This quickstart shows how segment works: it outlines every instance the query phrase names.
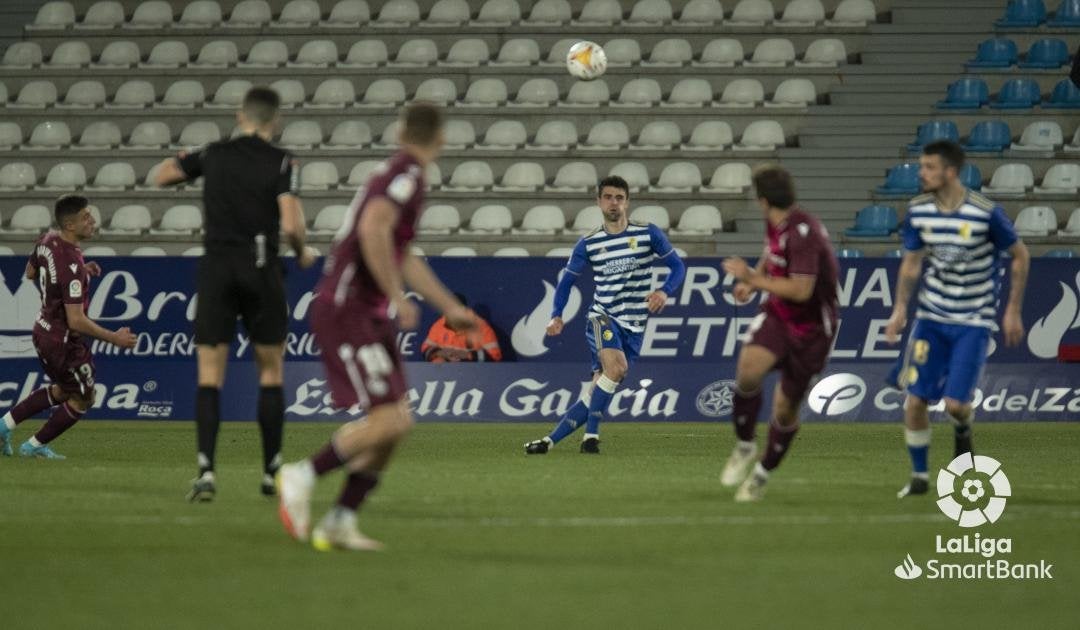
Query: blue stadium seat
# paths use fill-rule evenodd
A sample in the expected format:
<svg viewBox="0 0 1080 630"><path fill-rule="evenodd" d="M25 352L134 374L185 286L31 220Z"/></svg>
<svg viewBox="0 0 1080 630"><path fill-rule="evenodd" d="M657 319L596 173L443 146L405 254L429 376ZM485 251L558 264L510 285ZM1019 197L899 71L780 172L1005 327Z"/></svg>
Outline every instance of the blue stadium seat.
<svg viewBox="0 0 1080 630"><path fill-rule="evenodd" d="M955 123L951 121L930 121L918 126L916 140L907 146L908 151L913 152L921 152L923 147L932 142L939 140L949 140L958 143L960 138L958 129Z"/></svg>
<svg viewBox="0 0 1080 630"><path fill-rule="evenodd" d="M1080 108L1080 89L1069 79L1065 79L1056 84L1048 101L1043 103L1042 107L1045 109L1049 108L1074 109Z"/></svg>
<svg viewBox="0 0 1080 630"><path fill-rule="evenodd" d="M1045 21L1047 12L1043 0L1010 0L1007 5L1005 15L995 22L995 26L1004 28L1017 27L1032 27L1037 26Z"/></svg>
<svg viewBox="0 0 1080 630"><path fill-rule="evenodd" d="M919 168L918 163L905 163L888 170L885 183L875 189L878 195L907 195L916 194L920 191Z"/></svg>
<svg viewBox="0 0 1080 630"><path fill-rule="evenodd" d="M959 179L968 189L979 190L982 185L982 177L981 172L977 166L970 162L966 162L959 173Z"/></svg>
<svg viewBox="0 0 1080 630"><path fill-rule="evenodd" d="M1048 20L1048 26L1055 27L1075 27L1080 26L1080 0L1063 0L1052 18Z"/></svg>
<svg viewBox="0 0 1080 630"><path fill-rule="evenodd" d="M1073 250L1067 249L1056 249L1045 252L1042 256L1048 258L1074 258L1078 256Z"/></svg>
<svg viewBox="0 0 1080 630"><path fill-rule="evenodd" d="M1010 67L1018 61L1018 49L1016 44L1013 40L1006 38L995 38L983 41L979 44L975 58L967 62L967 67L984 68L1001 68Z"/></svg>
<svg viewBox="0 0 1080 630"><path fill-rule="evenodd" d="M936 106L942 109L977 109L989 102L989 88L985 81L979 78L965 77L950 84L945 100L939 101Z"/></svg>
<svg viewBox="0 0 1080 630"><path fill-rule="evenodd" d="M837 251L836 254L838 258L861 258L865 256L862 250L851 248L844 248Z"/></svg>
<svg viewBox="0 0 1080 630"><path fill-rule="evenodd" d="M972 130L965 148L969 152L997 152L1009 147L1011 143L1011 131L1005 122L998 120L992 120L978 122Z"/></svg>
<svg viewBox="0 0 1080 630"><path fill-rule="evenodd" d="M1032 44L1027 53L1024 61L1018 64L1020 68L1053 69L1059 68L1069 63L1070 53L1065 42L1060 39L1053 38L1038 40Z"/></svg>
<svg viewBox="0 0 1080 630"><path fill-rule="evenodd" d="M1041 100L1041 95L1038 83L1032 79L1012 79L1004 83L995 101L991 103L990 107L996 109L1028 109L1038 104Z"/></svg>
<svg viewBox="0 0 1080 630"><path fill-rule="evenodd" d="M899 222L896 209L891 206L880 205L866 206L857 212L854 226L846 230L845 234L850 237L887 237L896 230Z"/></svg>

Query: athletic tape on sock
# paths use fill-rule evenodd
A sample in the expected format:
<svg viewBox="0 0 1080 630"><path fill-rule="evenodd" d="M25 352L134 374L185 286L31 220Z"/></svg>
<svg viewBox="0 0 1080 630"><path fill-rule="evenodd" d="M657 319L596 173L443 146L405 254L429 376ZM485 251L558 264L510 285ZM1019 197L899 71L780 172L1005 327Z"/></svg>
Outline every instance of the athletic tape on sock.
<svg viewBox="0 0 1080 630"><path fill-rule="evenodd" d="M597 381L596 386L607 393L615 393L619 383L611 379L605 375L601 375Z"/></svg>
<svg viewBox="0 0 1080 630"><path fill-rule="evenodd" d="M905 429L905 441L907 446L918 447L929 446L931 439L931 429L915 430Z"/></svg>

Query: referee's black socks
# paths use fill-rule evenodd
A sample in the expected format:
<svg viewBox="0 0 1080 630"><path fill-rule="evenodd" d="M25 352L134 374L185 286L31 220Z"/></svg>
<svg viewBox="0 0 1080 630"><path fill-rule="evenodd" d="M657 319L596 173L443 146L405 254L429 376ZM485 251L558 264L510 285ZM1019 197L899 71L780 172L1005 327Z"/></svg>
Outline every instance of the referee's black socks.
<svg viewBox="0 0 1080 630"><path fill-rule="evenodd" d="M281 465L281 450L283 438L284 412L284 401L283 388L279 386L262 386L259 393L258 408L258 421L262 437L264 472L273 475Z"/></svg>
<svg viewBox="0 0 1080 630"><path fill-rule="evenodd" d="M204 473L213 471L217 436L220 423L220 412L219 407L220 391L217 387L201 386L197 388L196 405L196 420L199 470L200 476Z"/></svg>

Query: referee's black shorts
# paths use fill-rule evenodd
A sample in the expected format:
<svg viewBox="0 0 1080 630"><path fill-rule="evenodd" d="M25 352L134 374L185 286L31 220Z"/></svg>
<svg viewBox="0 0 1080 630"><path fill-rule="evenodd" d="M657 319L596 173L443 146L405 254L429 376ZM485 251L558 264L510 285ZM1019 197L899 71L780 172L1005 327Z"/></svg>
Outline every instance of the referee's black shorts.
<svg viewBox="0 0 1080 630"><path fill-rule="evenodd" d="M246 251L231 252L208 252L200 259L197 282L198 296L195 325L195 341L197 345L230 344L235 338L237 316L241 319L245 329L254 344L271 345L283 343L286 338L288 322L288 309L285 292L283 268L277 256L269 256L265 266L257 268L253 255Z"/></svg>

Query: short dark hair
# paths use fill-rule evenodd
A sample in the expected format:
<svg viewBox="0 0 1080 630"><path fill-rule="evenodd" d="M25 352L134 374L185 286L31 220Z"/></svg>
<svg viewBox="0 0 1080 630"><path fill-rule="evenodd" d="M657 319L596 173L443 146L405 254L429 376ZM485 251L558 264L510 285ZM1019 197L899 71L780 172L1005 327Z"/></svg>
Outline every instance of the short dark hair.
<svg viewBox="0 0 1080 630"><path fill-rule="evenodd" d="M601 196L602 192L605 187L611 187L621 189L625 194L628 199L629 197L629 184L625 179L617 175L609 175L599 180L597 187L597 199Z"/></svg>
<svg viewBox="0 0 1080 630"><path fill-rule="evenodd" d="M248 90L243 100L242 110L247 118L252 122L258 125L263 126L272 122L277 117L280 106L280 97L274 89L263 86L256 86Z"/></svg>
<svg viewBox="0 0 1080 630"><path fill-rule="evenodd" d="M754 172L752 179L757 199L765 199L770 206L775 208L786 209L794 205L796 199L793 179L787 170L777 165L769 164L758 167Z"/></svg>
<svg viewBox="0 0 1080 630"><path fill-rule="evenodd" d="M946 166L950 166L955 168L959 171L963 166L965 159L965 154L963 149L958 143L947 140L939 140L926 144L923 149L923 155L929 156L934 155L940 156Z"/></svg>
<svg viewBox="0 0 1080 630"><path fill-rule="evenodd" d="M401 127L400 136L402 142L422 146L430 146L435 142L443 125L441 110L435 105L427 102L414 102L406 107L403 111L400 118Z"/></svg>
<svg viewBox="0 0 1080 630"><path fill-rule="evenodd" d="M54 216L57 226L62 228L65 221L79 213L80 211L89 206L89 201L86 197L75 195L63 195L55 202L54 209Z"/></svg>

